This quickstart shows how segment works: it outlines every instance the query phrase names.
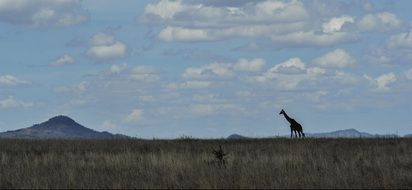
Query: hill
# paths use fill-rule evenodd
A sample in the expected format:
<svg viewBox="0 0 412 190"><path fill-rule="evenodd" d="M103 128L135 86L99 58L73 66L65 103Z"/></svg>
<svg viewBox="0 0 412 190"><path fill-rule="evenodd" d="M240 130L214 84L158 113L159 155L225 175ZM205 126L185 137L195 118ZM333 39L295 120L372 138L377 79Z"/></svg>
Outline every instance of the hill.
<svg viewBox="0 0 412 190"><path fill-rule="evenodd" d="M374 137L376 136L365 132L360 132L357 130L352 128L352 129L339 130L330 132L320 133L315 133L311 134L309 133L308 132L307 137L328 138L361 138L359 137L368 138Z"/></svg>
<svg viewBox="0 0 412 190"><path fill-rule="evenodd" d="M229 136L228 135L227 139L232 140L246 139L249 138L238 134L233 134Z"/></svg>
<svg viewBox="0 0 412 190"><path fill-rule="evenodd" d="M350 129L338 130L336 131L320 133L306 133L306 137L315 138L377 138L398 137L397 135L393 134L377 135L379 134L372 134L364 132L360 132L357 130L352 128ZM244 139L249 137L242 136L237 134L233 134L229 136L228 135L227 139ZM286 136L281 136L284 137L289 137L289 135L284 135Z"/></svg>
<svg viewBox="0 0 412 190"><path fill-rule="evenodd" d="M0 138L7 138L30 139L101 139L124 138L128 138L127 136L116 134L112 134L108 132L99 132L88 128L81 125L69 117L61 115L52 118L42 123L33 125L33 126L26 128L0 133Z"/></svg>

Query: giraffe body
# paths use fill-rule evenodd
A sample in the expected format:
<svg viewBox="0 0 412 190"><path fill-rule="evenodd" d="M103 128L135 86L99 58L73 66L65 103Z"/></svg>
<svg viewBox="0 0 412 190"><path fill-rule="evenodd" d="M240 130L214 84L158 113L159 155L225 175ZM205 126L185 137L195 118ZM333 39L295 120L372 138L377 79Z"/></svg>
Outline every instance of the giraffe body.
<svg viewBox="0 0 412 190"><path fill-rule="evenodd" d="M291 138L293 138L293 133L295 134L295 138L300 137L305 137L305 134L303 133L303 129L301 125L295 120L294 119L289 117L283 109L282 109L280 113L278 114L283 114L285 118L290 124L291 134Z"/></svg>

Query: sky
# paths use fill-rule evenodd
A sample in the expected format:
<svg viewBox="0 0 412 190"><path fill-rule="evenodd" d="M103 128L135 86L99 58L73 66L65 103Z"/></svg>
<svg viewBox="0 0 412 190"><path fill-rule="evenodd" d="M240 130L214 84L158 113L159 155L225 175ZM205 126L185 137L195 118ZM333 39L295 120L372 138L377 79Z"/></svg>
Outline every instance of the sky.
<svg viewBox="0 0 412 190"><path fill-rule="evenodd" d="M374 134L412 134L412 128L412 84L412 14L410 10L412 2L408 0L308 1L286 1L212 0L208 1L124 0L120 1L108 0L0 0L0 132L28 127L57 115L67 115L88 128L142 138L176 138L186 136L201 138L222 138L234 133L254 137L264 137L290 134L289 123L278 113L283 109L302 125L305 133L325 132L352 128Z"/></svg>

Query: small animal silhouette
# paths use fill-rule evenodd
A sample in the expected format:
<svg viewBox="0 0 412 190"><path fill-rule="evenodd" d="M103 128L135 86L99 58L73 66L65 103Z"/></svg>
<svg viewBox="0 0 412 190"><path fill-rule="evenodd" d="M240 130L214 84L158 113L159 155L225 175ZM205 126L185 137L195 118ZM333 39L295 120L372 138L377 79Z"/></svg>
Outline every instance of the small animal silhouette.
<svg viewBox="0 0 412 190"><path fill-rule="evenodd" d="M291 134L291 138L293 138L293 131L295 134L296 139L298 137L297 133L298 135L299 133L299 137L305 137L305 134L303 132L302 126L292 118L289 117L283 109L282 109L280 113L279 114L279 115L283 114L285 118L290 124Z"/></svg>
<svg viewBox="0 0 412 190"><path fill-rule="evenodd" d="M224 152L221 145L219 145L219 149L217 150L213 150L212 152L214 155L216 160L220 167L223 166L227 165L226 164L226 158L225 158L227 155L228 154Z"/></svg>

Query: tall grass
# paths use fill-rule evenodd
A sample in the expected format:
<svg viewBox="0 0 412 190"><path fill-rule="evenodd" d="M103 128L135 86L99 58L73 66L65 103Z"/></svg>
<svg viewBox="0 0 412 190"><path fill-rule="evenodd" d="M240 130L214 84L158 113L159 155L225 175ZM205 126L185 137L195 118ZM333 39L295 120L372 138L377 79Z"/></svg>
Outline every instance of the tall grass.
<svg viewBox="0 0 412 190"><path fill-rule="evenodd" d="M215 140L197 140L186 139L182 140L0 140L0 188L412 188L412 139L301 139L297 140L283 139ZM225 168L211 162L216 158L212 151L218 149L220 144L226 154Z"/></svg>

